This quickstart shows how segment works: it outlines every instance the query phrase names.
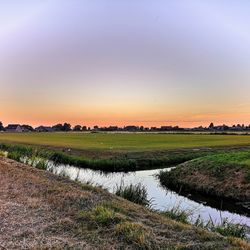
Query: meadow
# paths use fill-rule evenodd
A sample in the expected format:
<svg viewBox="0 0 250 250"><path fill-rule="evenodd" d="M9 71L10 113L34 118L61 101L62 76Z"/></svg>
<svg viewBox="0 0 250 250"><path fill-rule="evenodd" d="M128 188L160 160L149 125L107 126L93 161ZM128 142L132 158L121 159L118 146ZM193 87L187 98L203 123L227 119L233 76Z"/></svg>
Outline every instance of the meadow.
<svg viewBox="0 0 250 250"><path fill-rule="evenodd" d="M89 150L124 151L139 151L162 150L209 147L228 146L246 146L250 145L250 135L226 135L204 134L184 134L150 133L81 133L69 132L65 133L61 132L55 133L0 133L0 142L29 144L65 148Z"/></svg>

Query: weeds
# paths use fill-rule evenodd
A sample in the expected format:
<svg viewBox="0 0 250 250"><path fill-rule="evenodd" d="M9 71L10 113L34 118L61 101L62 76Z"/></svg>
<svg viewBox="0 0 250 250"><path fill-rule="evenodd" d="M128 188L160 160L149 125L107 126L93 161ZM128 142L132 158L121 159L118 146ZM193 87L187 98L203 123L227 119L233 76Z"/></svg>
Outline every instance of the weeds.
<svg viewBox="0 0 250 250"><path fill-rule="evenodd" d="M47 170L48 168L48 161L44 160L45 159L40 159L34 167L35 167L41 170Z"/></svg>
<svg viewBox="0 0 250 250"><path fill-rule="evenodd" d="M229 237L234 237L242 239L245 239L246 237L246 227L243 225L239 224L235 224L231 222L229 222L227 218L225 218L221 219L221 223L217 224L214 223L211 217L210 218L207 222L205 222L199 217L198 217L194 224L195 226L203 228L213 232L216 232L224 236Z"/></svg>
<svg viewBox="0 0 250 250"><path fill-rule="evenodd" d="M131 184L128 186L124 186L124 184L122 182L119 187L118 185L115 192L116 195L135 203L145 206L150 207L152 202L148 199L148 195L147 190L141 183L135 185Z"/></svg>
<svg viewBox="0 0 250 250"><path fill-rule="evenodd" d="M236 224L229 222L228 219L223 219L221 223L219 225L215 225L211 219L210 220L211 222L207 228L208 229L214 232L217 232L224 236L230 237L229 236L238 238L245 239L246 235L246 229L244 225Z"/></svg>
<svg viewBox="0 0 250 250"><path fill-rule="evenodd" d="M124 223L120 223L115 226L115 231L116 235L123 239L129 243L133 243L137 245L140 249L144 248L146 245L146 232L143 226L138 223L128 222L122 222Z"/></svg>
<svg viewBox="0 0 250 250"><path fill-rule="evenodd" d="M83 157L79 156L69 155L65 153L52 150L38 149L33 147L21 145L0 144L0 150L9 152L9 158L20 162L21 157L36 158L43 158L52 161L56 164L74 165L74 166L82 168L88 168L96 170L100 170L109 172L133 171L137 170L137 166L136 161L129 159L87 159Z"/></svg>
<svg viewBox="0 0 250 250"><path fill-rule="evenodd" d="M121 172L134 171L144 169L151 169L167 167L179 164L188 161L206 154L206 152L188 152L173 154L168 154L163 157L152 157L148 158L140 157L136 159L130 159L126 157L122 157L118 159L90 159L82 156L72 155L59 151L51 149L36 148L35 146L18 145L14 145L2 143L0 146L0 150L11 152L16 152L20 155L30 157L34 156L46 159L52 161L57 164L73 165L77 167L83 168L87 168L109 172Z"/></svg>
<svg viewBox="0 0 250 250"><path fill-rule="evenodd" d="M0 157L6 157L7 156L7 152L3 151L0 150Z"/></svg>
<svg viewBox="0 0 250 250"><path fill-rule="evenodd" d="M88 221L90 225L103 226L108 226L112 225L117 224L123 220L124 219L122 215L118 213L117 214L114 210L107 207L103 205L98 205L90 211L81 211L78 216L78 221L82 222L87 221Z"/></svg>
<svg viewBox="0 0 250 250"><path fill-rule="evenodd" d="M21 154L18 152L12 151L14 152L9 152L8 154L8 158L16 161L21 162L22 154Z"/></svg>
<svg viewBox="0 0 250 250"><path fill-rule="evenodd" d="M162 214L167 217L174 220L185 224L189 224L189 220L188 219L190 215L190 213L186 211L182 210L181 210L179 206L175 206L177 207L174 207L169 210L163 212Z"/></svg>

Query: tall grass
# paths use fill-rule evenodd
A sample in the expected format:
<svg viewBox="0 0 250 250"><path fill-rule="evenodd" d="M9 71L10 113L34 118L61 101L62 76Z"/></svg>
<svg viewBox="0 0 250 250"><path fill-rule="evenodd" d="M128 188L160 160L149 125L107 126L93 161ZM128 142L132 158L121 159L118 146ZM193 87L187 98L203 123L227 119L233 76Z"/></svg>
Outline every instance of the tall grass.
<svg viewBox="0 0 250 250"><path fill-rule="evenodd" d="M132 171L133 171L137 170L137 166L135 161L134 160L126 159L119 160L109 159L88 159L78 156L67 155L67 154L61 152L51 151L50 151L48 155L49 159L53 161L54 163L59 164L65 164L72 165L83 168L90 168L90 169L106 171L111 172Z"/></svg>
<svg viewBox="0 0 250 250"><path fill-rule="evenodd" d="M135 185L131 184L127 186L123 186L125 185L122 183L116 188L115 193L116 195L124 198L135 203L145 206L150 207L152 203L153 202L149 199L148 198L147 188L140 183Z"/></svg>
<svg viewBox="0 0 250 250"><path fill-rule="evenodd" d="M208 221L206 221L202 220L200 216L194 221L196 222L192 222L188 219L193 215L192 211L190 211L184 210L177 206L163 212L161 212L161 214L169 218L182 223L186 224L190 224L197 227L205 229L212 232L216 232L224 236L229 237L234 237L242 239L246 239L246 227L245 225L237 224L234 223L229 221L228 218L221 218L221 219L220 223L215 223L212 218L211 216Z"/></svg>
<svg viewBox="0 0 250 250"><path fill-rule="evenodd" d="M69 155L65 153L52 150L38 149L33 147L21 145L0 144L0 150L8 152L8 158L18 161L21 161L21 158L25 157L32 158L42 158L47 160L52 161L56 164L74 165L74 166L82 168L88 168L96 170L100 170L108 172L120 172L133 171L137 170L137 166L136 161L128 159L115 160L113 159L87 159L81 156L77 156Z"/></svg>
<svg viewBox="0 0 250 250"><path fill-rule="evenodd" d="M184 162L198 157L207 153L203 152L193 152L171 153L167 153L164 157L160 156L156 157L145 157L145 154L141 157L128 158L123 156L117 159L90 159L83 156L72 155L56 150L50 149L46 149L39 147L23 145L14 145L3 143L0 146L0 150L15 154L10 156L14 159L18 161L19 156L26 157L32 157L34 156L46 159L52 161L57 164L73 165L77 167L83 168L87 168L109 172L124 172L151 169L159 168L163 168L179 164Z"/></svg>
<svg viewBox="0 0 250 250"><path fill-rule="evenodd" d="M19 161L21 157L38 157L46 159L52 161L56 164L60 164L71 165L82 168L88 168L96 170L100 170L108 172L122 172L135 171L141 169L152 169L158 167L162 167L171 166L192 159L198 155L194 154L178 155L167 156L163 158L145 159L129 159L125 158L117 159L88 159L82 156L70 155L66 153L54 150L44 149L32 147L30 146L20 145L0 144L0 150L9 152L9 158Z"/></svg>
<svg viewBox="0 0 250 250"><path fill-rule="evenodd" d="M167 217L176 221L178 221L185 224L189 224L189 218L191 215L191 213L187 211L183 210L178 206L174 207L170 209L163 212L162 214Z"/></svg>
<svg viewBox="0 0 250 250"><path fill-rule="evenodd" d="M246 238L246 227L245 225L237 224L231 222L226 218L222 218L220 223L219 224L215 224L211 217L210 218L207 222L205 222L199 217L198 217L194 224L195 226L200 227L207 230L214 232L216 232L224 236L229 237L234 237L244 239Z"/></svg>

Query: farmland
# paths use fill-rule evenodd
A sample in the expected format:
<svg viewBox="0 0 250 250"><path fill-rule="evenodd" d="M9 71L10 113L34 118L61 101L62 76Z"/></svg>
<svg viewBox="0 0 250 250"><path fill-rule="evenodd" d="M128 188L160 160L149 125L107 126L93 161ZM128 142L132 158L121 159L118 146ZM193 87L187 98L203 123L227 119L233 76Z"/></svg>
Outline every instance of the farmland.
<svg viewBox="0 0 250 250"><path fill-rule="evenodd" d="M250 146L250 135L233 135L187 134L179 134L135 133L19 133L0 133L0 142L17 143L39 145L45 146L58 147L87 150L116 151L141 151L164 150L191 148L213 147L232 146Z"/></svg>

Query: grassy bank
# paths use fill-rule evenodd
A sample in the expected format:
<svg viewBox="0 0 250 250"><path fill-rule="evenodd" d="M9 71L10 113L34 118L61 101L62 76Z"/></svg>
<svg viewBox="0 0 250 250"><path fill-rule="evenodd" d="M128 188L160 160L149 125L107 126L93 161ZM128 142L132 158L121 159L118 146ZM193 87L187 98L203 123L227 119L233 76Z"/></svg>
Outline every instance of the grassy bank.
<svg viewBox="0 0 250 250"><path fill-rule="evenodd" d="M34 158L35 157L40 157L52 161L56 164L67 164L75 166L82 168L88 168L96 170L100 170L110 172L128 171L145 170L151 169L168 167L174 165L179 164L184 162L207 154L209 152L203 151L195 152L193 151L165 152L159 155L152 154L151 156L147 154L135 157L126 155L121 155L118 157L113 158L97 159L90 158L80 155L76 155L65 152L58 150L40 147L32 146L28 146L19 144L15 145L2 143L0 145L0 150L9 152L8 157L17 161L24 157Z"/></svg>
<svg viewBox="0 0 250 250"><path fill-rule="evenodd" d="M184 163L177 166L177 168L170 172L161 172L159 177L162 184L176 190L196 191L205 194L237 201L243 201L245 202L250 201L250 151L243 151L241 152L232 152L216 154L202 157Z"/></svg>
<svg viewBox="0 0 250 250"><path fill-rule="evenodd" d="M148 209L125 200L109 193L101 189L74 182L62 177L21 164L14 161L1 158L0 163L0 181L1 185L0 196L0 221L4 221L1 227L0 241L3 248L10 249L18 248L35 249L44 249L49 248L62 249L248 249L249 245L245 242L231 237L227 238L200 228L174 221L167 216L153 212Z"/></svg>

